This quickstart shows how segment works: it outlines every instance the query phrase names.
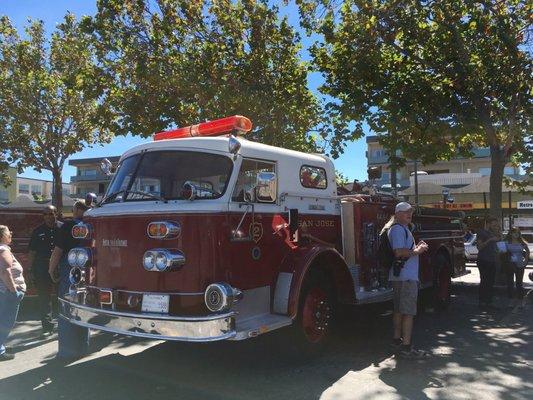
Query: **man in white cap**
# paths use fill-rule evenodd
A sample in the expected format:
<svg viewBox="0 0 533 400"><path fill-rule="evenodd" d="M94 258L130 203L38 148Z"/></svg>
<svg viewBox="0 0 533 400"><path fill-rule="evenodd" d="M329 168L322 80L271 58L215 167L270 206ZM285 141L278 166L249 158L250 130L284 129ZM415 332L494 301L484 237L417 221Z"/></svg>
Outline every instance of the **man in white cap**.
<svg viewBox="0 0 533 400"><path fill-rule="evenodd" d="M408 202L399 202L395 208L395 214L388 230L388 236L394 255L395 261L393 266L390 270L389 279L392 283L394 294L394 312L393 316L394 330L393 343L399 347L399 355L407 358L422 356L425 354L414 349L411 343L413 320L417 310L417 305L419 273L419 255L428 250L428 245L422 240L417 245L409 228L412 219L413 209Z"/></svg>

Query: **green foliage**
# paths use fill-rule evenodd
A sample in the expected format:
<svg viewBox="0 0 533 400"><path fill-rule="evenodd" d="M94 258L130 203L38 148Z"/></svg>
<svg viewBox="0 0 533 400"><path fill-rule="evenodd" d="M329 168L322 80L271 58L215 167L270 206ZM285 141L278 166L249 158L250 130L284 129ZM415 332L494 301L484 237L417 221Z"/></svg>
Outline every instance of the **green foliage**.
<svg viewBox="0 0 533 400"><path fill-rule="evenodd" d="M47 170L52 172L55 182L54 192L56 201L61 207L61 171L67 157L94 143L108 142L111 138L109 131L100 128L102 119L113 118L100 100L109 85L109 80L95 63L95 52L91 36L81 31L79 25L72 14L67 14L50 39L46 38L42 21L31 22L26 28L25 38L21 38L7 17L0 17L0 138L4 160L19 167L30 166L38 171Z"/></svg>
<svg viewBox="0 0 533 400"><path fill-rule="evenodd" d="M268 5L267 1L245 0L235 2L222 0L203 1L173 0L144 1L140 0L100 0L98 4L98 12L94 18L87 18L83 23L86 30L94 35L98 44L98 58L108 73L116 78L113 91L107 92L106 102L122 116L110 127L114 132L123 134L129 132L144 136L175 126L182 126L235 114L246 115L255 125L249 138L273 145L306 151L316 151L322 136L311 134L321 123L321 106L307 86L308 65L299 58L300 38L286 20L278 18L278 9Z"/></svg>
<svg viewBox="0 0 533 400"><path fill-rule="evenodd" d="M336 171L335 176L336 183L338 187L341 187L346 185L351 182L350 181L342 172L338 171Z"/></svg>
<svg viewBox="0 0 533 400"><path fill-rule="evenodd" d="M514 156L517 162L526 162L531 159L531 146L527 146L527 135L531 133L532 101L532 53L528 50L531 27L532 3L524 0L508 0L496 2L480 2L457 0L438 1L346 0L341 2L300 0L306 26L322 34L323 41L316 43L312 50L315 63L326 79L320 91L334 99L326 106L331 118L344 122L346 127L365 121L380 137L380 141L391 151L399 149L406 158L419 159L426 164L460 155L469 155L474 145L491 147L491 212L497 215L501 202L501 185L505 163ZM390 160L400 164L404 160ZM321 18L316 17L321 9Z"/></svg>

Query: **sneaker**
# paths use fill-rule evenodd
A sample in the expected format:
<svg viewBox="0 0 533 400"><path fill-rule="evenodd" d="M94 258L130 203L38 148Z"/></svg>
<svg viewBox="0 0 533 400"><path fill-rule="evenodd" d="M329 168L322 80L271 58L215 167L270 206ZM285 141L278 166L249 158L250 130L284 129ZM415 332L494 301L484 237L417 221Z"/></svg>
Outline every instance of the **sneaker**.
<svg viewBox="0 0 533 400"><path fill-rule="evenodd" d="M402 349L398 352L398 356L402 358L409 359L421 359L426 357L430 354L422 350L415 349L411 347L410 348L406 348Z"/></svg>
<svg viewBox="0 0 533 400"><path fill-rule="evenodd" d="M11 353L5 352L1 354L0 355L0 361L4 361L13 360L15 357L15 355Z"/></svg>
<svg viewBox="0 0 533 400"><path fill-rule="evenodd" d="M399 339L393 339L390 344L391 349L395 352L397 352L400 350L403 343L403 339L401 338L397 338Z"/></svg>

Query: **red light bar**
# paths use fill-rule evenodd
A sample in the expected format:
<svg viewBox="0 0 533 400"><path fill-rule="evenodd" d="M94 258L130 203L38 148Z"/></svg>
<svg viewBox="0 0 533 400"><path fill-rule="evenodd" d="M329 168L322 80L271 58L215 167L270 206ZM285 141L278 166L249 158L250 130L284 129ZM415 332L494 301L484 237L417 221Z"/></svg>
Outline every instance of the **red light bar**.
<svg viewBox="0 0 533 400"><path fill-rule="evenodd" d="M162 140L201 136L219 136L237 130L243 133L250 131L252 127L252 124L250 120L243 116L238 115L189 126L168 131L159 132L154 135L154 141Z"/></svg>

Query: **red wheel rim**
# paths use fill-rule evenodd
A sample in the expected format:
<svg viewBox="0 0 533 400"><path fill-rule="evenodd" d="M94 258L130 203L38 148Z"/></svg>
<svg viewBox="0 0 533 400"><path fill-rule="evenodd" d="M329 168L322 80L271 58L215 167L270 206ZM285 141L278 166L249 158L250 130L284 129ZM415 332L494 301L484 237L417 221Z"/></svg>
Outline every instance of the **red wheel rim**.
<svg viewBox="0 0 533 400"><path fill-rule="evenodd" d="M449 268L445 267L442 267L439 273L439 280L438 293L439 299L443 301L447 301L449 295L450 281L450 277Z"/></svg>
<svg viewBox="0 0 533 400"><path fill-rule="evenodd" d="M312 343L317 343L325 337L327 333L328 321L331 315L331 308L325 291L318 287L313 287L307 294L303 305L302 316L302 328L308 341Z"/></svg>

